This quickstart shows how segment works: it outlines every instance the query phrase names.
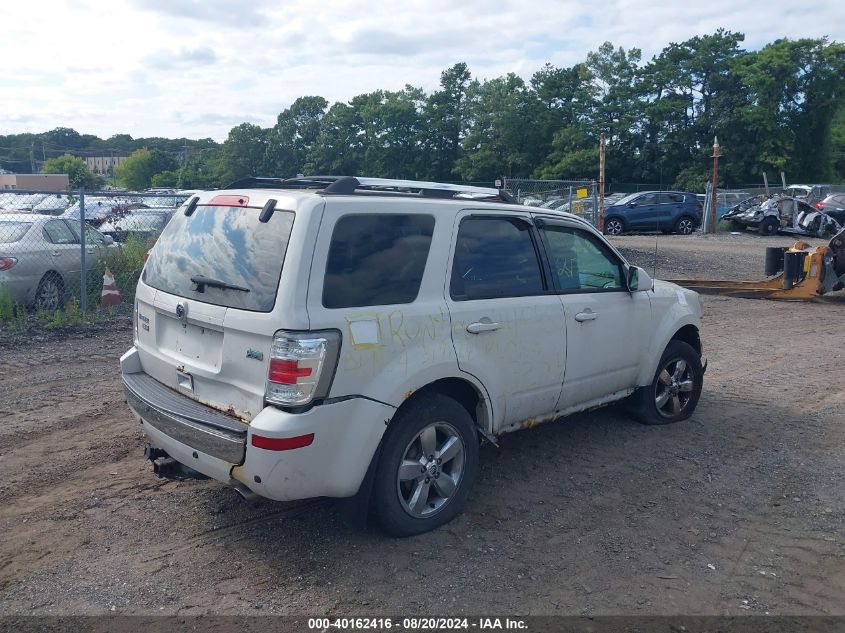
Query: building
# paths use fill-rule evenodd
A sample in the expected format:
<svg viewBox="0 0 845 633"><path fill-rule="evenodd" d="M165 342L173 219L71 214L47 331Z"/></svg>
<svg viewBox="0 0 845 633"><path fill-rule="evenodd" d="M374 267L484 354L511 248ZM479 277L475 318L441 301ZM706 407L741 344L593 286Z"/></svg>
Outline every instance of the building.
<svg viewBox="0 0 845 633"><path fill-rule="evenodd" d="M67 174L0 174L0 190L15 190L49 192L69 191L69 179Z"/></svg>
<svg viewBox="0 0 845 633"><path fill-rule="evenodd" d="M113 175L115 168L128 158L128 156L94 156L92 157L85 157L86 164L92 173L103 175Z"/></svg>

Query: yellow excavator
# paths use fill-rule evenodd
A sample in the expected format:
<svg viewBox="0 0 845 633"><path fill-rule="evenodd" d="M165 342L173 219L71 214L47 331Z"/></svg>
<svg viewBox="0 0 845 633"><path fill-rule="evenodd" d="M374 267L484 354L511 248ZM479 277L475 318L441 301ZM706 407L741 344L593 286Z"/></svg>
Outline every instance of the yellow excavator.
<svg viewBox="0 0 845 633"><path fill-rule="evenodd" d="M800 240L788 248L766 248L766 280L758 281L691 280L670 280L677 284L704 294L718 294L737 297L801 301L815 299L827 293L845 288L845 228L832 237L829 243L811 250L807 243Z"/></svg>

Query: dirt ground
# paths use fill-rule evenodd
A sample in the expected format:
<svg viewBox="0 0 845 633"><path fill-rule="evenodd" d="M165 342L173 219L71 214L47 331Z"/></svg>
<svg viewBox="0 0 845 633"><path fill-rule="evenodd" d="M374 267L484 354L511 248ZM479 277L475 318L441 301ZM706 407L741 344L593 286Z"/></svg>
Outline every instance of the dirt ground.
<svg viewBox="0 0 845 633"><path fill-rule="evenodd" d="M699 409L690 421L666 427L645 427L628 420L620 408L612 407L504 437L499 448L483 446L479 477L465 511L453 523L426 535L399 541L349 523L339 501L317 500L286 504L242 501L234 491L210 481L169 482L155 478L141 454L143 435L122 401L117 361L132 339L128 319L119 319L112 328L0 339L0 613L15 614L376 614L845 614L845 393L842 368L842 320L845 298L803 305L705 296L704 348L709 364ZM761 277L764 245L790 244L791 239L750 236L658 237L657 277ZM626 236L613 240L632 261L653 269L655 236Z"/></svg>

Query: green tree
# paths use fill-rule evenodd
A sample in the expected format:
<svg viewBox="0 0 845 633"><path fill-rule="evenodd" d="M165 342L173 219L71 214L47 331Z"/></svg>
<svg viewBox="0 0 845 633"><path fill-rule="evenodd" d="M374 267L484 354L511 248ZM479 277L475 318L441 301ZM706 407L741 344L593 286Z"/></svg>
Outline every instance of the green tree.
<svg viewBox="0 0 845 633"><path fill-rule="evenodd" d="M219 179L227 184L244 177L267 175L265 168L269 130L250 123L243 123L231 129L227 138L223 145L220 160Z"/></svg>
<svg viewBox="0 0 845 633"><path fill-rule="evenodd" d="M86 163L83 159L69 155L64 155L47 160L44 164L42 170L46 174L68 174L69 183L70 189L77 189L81 187L91 190L101 187L104 183L104 179L89 170Z"/></svg>
<svg viewBox="0 0 845 633"><path fill-rule="evenodd" d="M268 131L264 164L268 175L290 177L304 171L307 159L320 134L321 122L325 115L329 103L321 96L307 96L296 99L291 106L278 115L276 125Z"/></svg>
<svg viewBox="0 0 845 633"><path fill-rule="evenodd" d="M147 148L142 148L134 152L116 168L115 174L118 181L125 187L132 190L141 190L149 188L152 184L152 180L155 175L160 173L174 170L177 166L176 161L168 154L160 150L151 150Z"/></svg>
<svg viewBox="0 0 845 633"><path fill-rule="evenodd" d="M469 105L469 125L467 134L463 141L464 155L456 162L455 171L466 180L477 181L493 181L497 176L520 177L528 176L535 167L531 160L535 130L533 129L528 107L534 97L522 78L512 73L486 82L472 81L467 90Z"/></svg>
<svg viewBox="0 0 845 633"><path fill-rule="evenodd" d="M462 152L461 142L466 133L468 109L467 89L471 80L471 74L465 63L458 63L441 73L440 88L428 97L421 114L421 160L426 178L437 180L449 180L454 178L454 167Z"/></svg>

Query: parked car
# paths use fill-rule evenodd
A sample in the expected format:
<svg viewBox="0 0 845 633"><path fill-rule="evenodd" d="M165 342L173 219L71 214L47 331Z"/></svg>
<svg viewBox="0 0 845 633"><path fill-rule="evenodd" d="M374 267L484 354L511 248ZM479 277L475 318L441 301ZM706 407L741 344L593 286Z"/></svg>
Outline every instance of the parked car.
<svg viewBox="0 0 845 633"><path fill-rule="evenodd" d="M81 243L78 225L60 218L29 213L27 214L0 214L0 286L14 302L30 307L37 305L54 310L64 304L67 288L77 283L81 267ZM97 260L105 248L114 242L89 226L86 235L86 256Z"/></svg>
<svg viewBox="0 0 845 633"><path fill-rule="evenodd" d="M625 398L634 418L651 425L688 419L696 407L703 381L699 295L672 284L651 279L645 270L633 266L588 223L572 215L503 202L498 190L381 179L313 178L244 180L230 190L199 193L178 210L152 249L137 286L134 345L120 360L126 401L150 440L145 453L163 476L180 464L233 486L243 495L288 500L322 496L353 497L363 510L372 507L386 532L410 535L433 529L454 517L466 499L478 469L480 441Z"/></svg>
<svg viewBox="0 0 845 633"><path fill-rule="evenodd" d="M98 227L107 221L120 217L130 211L136 209L147 208L148 206L132 198L85 197L85 219L91 226ZM81 213L81 203L77 201L60 216L70 220L79 220Z"/></svg>
<svg viewBox="0 0 845 633"><path fill-rule="evenodd" d="M666 233L673 232L684 235L690 234L700 226L702 219L702 205L694 193L648 191L631 194L605 208L604 233L611 235L617 235L629 231L646 231L661 230Z"/></svg>
<svg viewBox="0 0 845 633"><path fill-rule="evenodd" d="M107 221L98 227L101 233L112 237L116 242L125 243L128 237L132 236L144 242L159 235L172 217L175 209L137 209L129 211L121 217L116 219Z"/></svg>
<svg viewBox="0 0 845 633"><path fill-rule="evenodd" d="M773 235L778 232L821 237L834 235L841 230L842 225L835 217L812 206L803 200L782 194L778 194L767 199L752 198L742 202L725 214L724 218L730 221L733 230L743 231L749 228L755 229L762 235Z"/></svg>
<svg viewBox="0 0 845 633"><path fill-rule="evenodd" d="M829 195L815 205L816 209L827 214L837 220L841 225L845 226L845 193L835 193Z"/></svg>

